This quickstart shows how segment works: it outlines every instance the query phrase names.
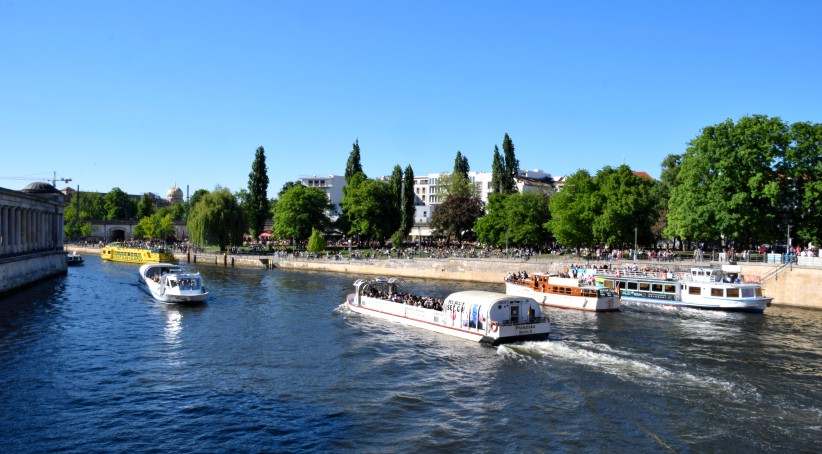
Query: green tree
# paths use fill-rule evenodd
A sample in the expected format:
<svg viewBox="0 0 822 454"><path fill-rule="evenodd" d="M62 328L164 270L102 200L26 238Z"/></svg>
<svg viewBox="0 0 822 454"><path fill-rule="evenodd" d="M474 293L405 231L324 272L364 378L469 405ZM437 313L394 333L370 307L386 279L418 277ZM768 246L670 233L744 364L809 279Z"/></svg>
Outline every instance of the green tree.
<svg viewBox="0 0 822 454"><path fill-rule="evenodd" d="M597 190L595 199L597 215L592 226L594 239L598 243L614 246L633 246L635 229L640 244L648 244L653 240L652 227L658 219L657 204L654 191L654 184L638 176L625 164L615 168L607 166L598 172L594 179L594 185Z"/></svg>
<svg viewBox="0 0 822 454"><path fill-rule="evenodd" d="M668 207L671 191L675 184L678 173L681 165L682 155L678 154L668 154L663 160L661 164L661 169L660 180L653 185L654 193L654 197L657 202L657 206L656 210L658 214L657 219L652 228L653 235L657 239L664 236L665 228L667 227Z"/></svg>
<svg viewBox="0 0 822 454"><path fill-rule="evenodd" d="M550 219L549 200L547 195L534 192L520 193L505 196L500 194L493 195L489 201L487 213L476 221L475 231L479 240L486 244L501 246L529 247L542 249L547 243L551 235L546 226Z"/></svg>
<svg viewBox="0 0 822 454"><path fill-rule="evenodd" d="M205 189L197 189L191 196L189 202L188 200L189 207L193 207L201 198L209 193L209 191Z"/></svg>
<svg viewBox="0 0 822 454"><path fill-rule="evenodd" d="M141 219L145 217L151 216L154 212L155 208L153 199L149 193L144 193L140 199L137 204L136 215L137 219Z"/></svg>
<svg viewBox="0 0 822 454"><path fill-rule="evenodd" d="M822 241L822 123L797 122L790 126L791 145L785 150L785 156L777 161L776 168L781 184L780 204L783 208L781 229L787 229L787 225L791 225L800 241L818 244Z"/></svg>
<svg viewBox="0 0 822 454"><path fill-rule="evenodd" d="M737 122L730 120L704 128L699 136L691 141L683 157L669 201L666 234L692 240L715 240L721 238L748 243L774 239L781 236L778 228L781 215L784 186L772 164L786 157L791 140L789 129L779 118L756 115L742 118Z"/></svg>
<svg viewBox="0 0 822 454"><path fill-rule="evenodd" d="M591 176L586 170L579 170L567 178L563 189L551 197L549 205L551 217L546 226L560 244L571 247L579 248L593 244L593 224L597 216L596 209L596 203L597 189Z"/></svg>
<svg viewBox="0 0 822 454"><path fill-rule="evenodd" d="M64 231L67 238L74 239L90 236L92 229L90 220L100 220L106 218L106 213L103 196L97 193L81 192L74 192L67 202L64 213Z"/></svg>
<svg viewBox="0 0 822 454"><path fill-rule="evenodd" d="M506 246L506 234L508 233L509 223L505 202L508 196L500 193L490 193L486 211L484 215L477 219L474 226L474 230L478 239L481 243L493 246Z"/></svg>
<svg viewBox="0 0 822 454"><path fill-rule="evenodd" d="M175 232L173 221L173 216L170 210L160 210L149 216L142 217L134 229L133 234L135 238L156 239L165 240L173 236Z"/></svg>
<svg viewBox="0 0 822 454"><path fill-rule="evenodd" d="M503 163L505 172L504 173L504 177L501 182L503 193L511 193L516 192L516 183L515 179L520 173L519 162L515 155L515 147L508 133L505 133L502 144L504 157Z"/></svg>
<svg viewBox="0 0 822 454"><path fill-rule="evenodd" d="M348 234L359 235L368 239L376 239L384 241L399 228L400 213L394 199L393 192L389 184L383 181L368 179L360 172L352 177L345 189L342 204L349 226Z"/></svg>
<svg viewBox="0 0 822 454"><path fill-rule="evenodd" d="M467 180L470 169L470 167L467 159L459 150L455 157L454 165L452 174L457 174L462 175Z"/></svg>
<svg viewBox="0 0 822 454"><path fill-rule="evenodd" d="M203 195L191 209L187 221L187 227L191 241L200 246L211 245L217 245L222 252L230 245L238 245L242 243L242 237L246 230L243 213L235 197L228 189L218 188L213 191Z"/></svg>
<svg viewBox="0 0 822 454"><path fill-rule="evenodd" d="M434 209L432 219L432 225L438 233L445 236L449 242L454 238L461 242L467 232L471 230L477 220L483 213L483 208L481 200L475 195L467 195L462 193L448 195L443 203L439 205Z"/></svg>
<svg viewBox="0 0 822 454"><path fill-rule="evenodd" d="M274 231L279 238L287 238L298 241L302 241L308 238L313 228L324 229L328 222L325 212L329 204L326 194L320 189L297 184L291 187L278 199L274 216Z"/></svg>
<svg viewBox="0 0 822 454"><path fill-rule="evenodd" d="M498 148L495 144L494 148L492 164L492 193L503 194L504 192L504 186L503 182L505 179L505 167Z"/></svg>
<svg viewBox="0 0 822 454"><path fill-rule="evenodd" d="M302 185L302 181L296 180L298 181L289 181L285 183L284 183L282 187L278 193L278 197L281 197L287 190L296 185Z"/></svg>
<svg viewBox="0 0 822 454"><path fill-rule="evenodd" d="M347 184L353 176L358 173L363 173L362 165L361 164L360 147L356 139L352 146L352 150L349 155L346 166L345 175L345 179Z"/></svg>
<svg viewBox="0 0 822 454"><path fill-rule="evenodd" d="M311 234L308 241L307 248L308 251L317 253L325 250L326 246L326 241L324 236L321 231L316 228L312 227Z"/></svg>
<svg viewBox="0 0 822 454"><path fill-rule="evenodd" d="M414 173L410 163L405 169L403 179L402 209L401 218L401 225L400 229L404 237L409 235L414 225L415 207L414 178Z"/></svg>
<svg viewBox="0 0 822 454"><path fill-rule="evenodd" d="M136 206L129 196L118 187L114 187L111 191L104 196L104 203L106 212L105 216L107 220L124 219L133 219L136 213Z"/></svg>
<svg viewBox="0 0 822 454"><path fill-rule="evenodd" d="M388 181L392 194L393 199L397 205L398 213L401 209L402 201L402 194L403 176L402 169L399 165L395 165L390 176Z"/></svg>
<svg viewBox="0 0 822 454"><path fill-rule="evenodd" d="M248 181L248 195L246 207L246 211L248 214L248 222L252 237L257 238L261 234L265 223L269 215L269 206L267 192L269 183L264 146L259 146L256 150L254 159Z"/></svg>

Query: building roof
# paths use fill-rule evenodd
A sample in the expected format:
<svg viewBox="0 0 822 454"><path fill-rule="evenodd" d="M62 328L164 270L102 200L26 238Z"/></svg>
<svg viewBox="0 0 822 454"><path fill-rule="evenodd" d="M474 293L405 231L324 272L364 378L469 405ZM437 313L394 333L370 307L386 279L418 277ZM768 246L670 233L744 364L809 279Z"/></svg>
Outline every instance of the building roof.
<svg viewBox="0 0 822 454"><path fill-rule="evenodd" d="M25 193L34 194L63 194L58 190L53 186L45 182L33 182L24 187L21 191Z"/></svg>
<svg viewBox="0 0 822 454"><path fill-rule="evenodd" d="M651 175L644 171L633 171L633 174L638 177L639 177L648 181L653 181L654 179Z"/></svg>

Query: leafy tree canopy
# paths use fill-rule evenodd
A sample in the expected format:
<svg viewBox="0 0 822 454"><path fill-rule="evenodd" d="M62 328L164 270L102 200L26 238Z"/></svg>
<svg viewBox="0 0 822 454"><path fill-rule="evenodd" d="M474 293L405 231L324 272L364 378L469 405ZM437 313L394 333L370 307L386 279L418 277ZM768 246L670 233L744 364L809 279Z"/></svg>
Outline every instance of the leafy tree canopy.
<svg viewBox="0 0 822 454"><path fill-rule="evenodd" d="M274 216L274 232L279 237L302 241L308 238L314 228L322 230L329 223L325 213L329 203L326 195L321 189L297 184L291 187L278 199Z"/></svg>
<svg viewBox="0 0 822 454"><path fill-rule="evenodd" d="M191 208L187 221L187 227L190 238L194 243L201 246L210 245L218 245L221 251L225 250L227 245L237 245L242 243L242 237L246 230L243 213L235 197L228 189L218 188L202 196Z"/></svg>
<svg viewBox="0 0 822 454"><path fill-rule="evenodd" d="M352 177L345 189L342 204L349 226L348 234L357 235L370 239L385 240L399 228L400 214L398 207L394 200L394 194L389 184L383 181L367 179L363 174L359 173Z"/></svg>

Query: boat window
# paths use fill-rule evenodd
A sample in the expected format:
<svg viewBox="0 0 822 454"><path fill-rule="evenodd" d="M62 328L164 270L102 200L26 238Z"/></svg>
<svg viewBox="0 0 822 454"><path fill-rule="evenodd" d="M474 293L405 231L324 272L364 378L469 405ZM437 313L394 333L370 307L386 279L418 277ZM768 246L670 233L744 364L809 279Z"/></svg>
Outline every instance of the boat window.
<svg viewBox="0 0 822 454"><path fill-rule="evenodd" d="M730 298L738 298L739 296L739 289L737 288L730 288L726 289L726 296Z"/></svg>
<svg viewBox="0 0 822 454"><path fill-rule="evenodd" d="M754 296L754 289L750 287L743 287L742 290L742 297L749 298Z"/></svg>
<svg viewBox="0 0 822 454"><path fill-rule="evenodd" d="M624 281L620 281L619 284L619 288L624 289L626 288L626 282Z"/></svg>
<svg viewBox="0 0 822 454"><path fill-rule="evenodd" d="M636 290L637 288L637 283L635 282L628 282L627 285L627 289L632 290Z"/></svg>
<svg viewBox="0 0 822 454"><path fill-rule="evenodd" d="M701 287L694 286L690 286L692 287L689 287L689 294L694 295L700 295L701 293Z"/></svg>
<svg viewBox="0 0 822 454"><path fill-rule="evenodd" d="M514 323L518 322L519 318L519 305L511 305L510 316L511 321Z"/></svg>
<svg viewBox="0 0 822 454"><path fill-rule="evenodd" d="M662 284L652 284L652 286L651 290L655 292L662 292Z"/></svg>
<svg viewBox="0 0 822 454"><path fill-rule="evenodd" d="M609 280L605 280L604 282L604 286L607 288L614 288L614 281Z"/></svg>
<svg viewBox="0 0 822 454"><path fill-rule="evenodd" d="M664 288L664 292L667 293L676 293L676 287L673 285L665 285Z"/></svg>
<svg viewBox="0 0 822 454"><path fill-rule="evenodd" d="M650 288L650 284L648 283L639 283L639 290L644 291L648 291Z"/></svg>
<svg viewBox="0 0 822 454"><path fill-rule="evenodd" d="M758 297L762 297L762 292L761 288L757 287L759 288L756 288L756 296Z"/></svg>
<svg viewBox="0 0 822 454"><path fill-rule="evenodd" d="M723 295L723 289L721 288L711 288L711 296L718 297L722 297Z"/></svg>

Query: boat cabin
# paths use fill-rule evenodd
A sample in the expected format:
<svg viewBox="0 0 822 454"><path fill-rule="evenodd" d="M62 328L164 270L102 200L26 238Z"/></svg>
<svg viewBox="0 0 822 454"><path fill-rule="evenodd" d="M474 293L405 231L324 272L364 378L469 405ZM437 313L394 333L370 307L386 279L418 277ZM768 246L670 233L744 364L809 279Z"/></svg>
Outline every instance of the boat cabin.
<svg viewBox="0 0 822 454"><path fill-rule="evenodd" d="M445 300L442 311L447 314L446 318L461 319L468 328L484 329L486 323L494 323L501 326L512 325L541 323L548 320L543 315L539 304L531 298L514 296L494 292L482 291L464 291L451 294Z"/></svg>
<svg viewBox="0 0 822 454"><path fill-rule="evenodd" d="M527 286L536 291L546 293L594 298L614 296L610 288L599 288L589 285L580 285L579 279L573 278L563 278L556 275L538 274L534 274L529 279L518 282Z"/></svg>

